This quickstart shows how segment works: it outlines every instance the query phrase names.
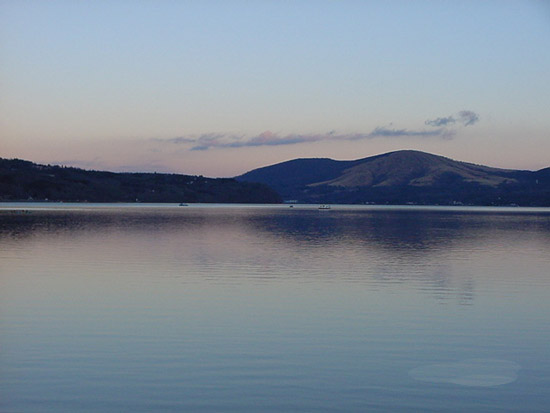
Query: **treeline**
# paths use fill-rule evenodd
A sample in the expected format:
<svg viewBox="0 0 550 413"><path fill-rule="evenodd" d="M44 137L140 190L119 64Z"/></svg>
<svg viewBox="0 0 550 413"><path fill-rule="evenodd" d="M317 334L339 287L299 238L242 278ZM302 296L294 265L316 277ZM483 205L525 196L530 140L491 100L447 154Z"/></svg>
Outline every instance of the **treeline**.
<svg viewBox="0 0 550 413"><path fill-rule="evenodd" d="M77 202L133 202L244 203L281 203L281 197L267 185L254 183L240 182L230 178L206 178L202 176L156 173L119 173L83 170L78 168L36 164L31 162L17 159L0 159L0 201L54 201Z"/></svg>
<svg viewBox="0 0 550 413"><path fill-rule="evenodd" d="M487 206L517 206L550 207L550 185L541 183L531 185L525 184L503 184L497 187L484 186L477 183L459 182L447 185L438 185L422 187L406 185L399 185L387 187L358 187L348 188L323 185L314 187L307 187L297 188L287 193L285 199L295 199L299 202L319 203L364 204L395 205L413 204L418 205L464 205Z"/></svg>

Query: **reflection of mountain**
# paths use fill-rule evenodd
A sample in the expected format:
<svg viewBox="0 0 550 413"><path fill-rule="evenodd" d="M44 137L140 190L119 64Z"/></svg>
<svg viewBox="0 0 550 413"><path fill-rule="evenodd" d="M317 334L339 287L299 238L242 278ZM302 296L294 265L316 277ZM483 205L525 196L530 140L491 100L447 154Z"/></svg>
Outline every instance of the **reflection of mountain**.
<svg viewBox="0 0 550 413"><path fill-rule="evenodd" d="M457 161L423 152L408 150L404 150L352 161L338 161L330 159L297 159L253 170L236 178L241 181L265 183L277 191L286 199L294 199L300 202L325 203L350 203L361 204L366 202L382 204L403 204L407 203L430 204L448 204L459 203L477 205L550 205L550 168L535 172L499 169Z"/></svg>
<svg viewBox="0 0 550 413"><path fill-rule="evenodd" d="M476 285L500 274L501 259L507 255L521 263L522 251L527 248L542 251L550 242L550 221L545 213L492 213L436 210L378 209L361 209L323 211L294 209L237 208L127 209L120 208L106 211L35 211L27 215L0 214L0 242L4 245L17 243L17 249L25 249L47 241L50 255L61 249L73 249L92 261L122 261L127 269L147 264L156 268L156 273L187 278L197 282L245 284L250 282L353 283L375 289L415 290L443 301L451 300L466 303L474 297Z"/></svg>
<svg viewBox="0 0 550 413"><path fill-rule="evenodd" d="M539 249L550 244L550 215L546 213L537 214L485 212L406 210L377 210L333 211L329 214L312 211L294 211L269 217L257 217L253 222L256 231L263 231L278 244L286 246L297 266L303 268L313 261L318 261L311 270L310 277L321 277L328 281L332 279L368 285L372 288L389 288L401 290L414 289L435 298L442 303L451 301L469 305L474 298L476 285L491 282L516 282L512 279L504 280L501 274L509 274L506 260L516 260L520 267L524 256L536 244ZM528 274L536 265L528 261L523 274Z"/></svg>
<svg viewBox="0 0 550 413"><path fill-rule="evenodd" d="M425 254L444 249L453 245L458 246L463 241L471 242L473 238L491 238L495 232L512 232L530 226L542 236L547 235L550 241L550 224L548 213L484 212L478 209L475 213L464 210L426 209L388 209L383 207L365 209L333 210L329 213L312 210L302 210L292 209L263 214L252 215L247 219L259 229L293 243L310 242L321 245L335 242L352 247L374 247L390 251L403 251L412 253Z"/></svg>
<svg viewBox="0 0 550 413"><path fill-rule="evenodd" d="M497 233L512 232L529 229L550 240L550 221L545 211L524 213L517 209L499 212L491 212L459 210L402 208L390 209L384 207L361 209L332 210L328 212L322 212L315 209L247 208L215 208L111 208L99 209L93 208L46 210L34 210L27 214L0 213L0 237L23 237L31 234L72 232L83 236L110 232L125 233L129 236L147 236L152 233L188 235L197 232L219 233L232 232L280 241L292 248L302 243L323 248L338 244L347 248L376 248L389 251L399 251L418 254L428 254L454 245L459 247L461 242L493 237Z"/></svg>

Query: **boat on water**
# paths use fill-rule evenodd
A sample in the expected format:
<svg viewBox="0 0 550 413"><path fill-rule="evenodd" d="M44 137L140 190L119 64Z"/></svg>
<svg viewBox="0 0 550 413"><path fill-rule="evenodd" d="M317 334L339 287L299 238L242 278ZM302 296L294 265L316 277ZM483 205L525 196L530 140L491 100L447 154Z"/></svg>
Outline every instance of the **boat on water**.
<svg viewBox="0 0 550 413"><path fill-rule="evenodd" d="M320 210L327 210L331 209L330 205L326 204L322 204L317 208Z"/></svg>
<svg viewBox="0 0 550 413"><path fill-rule="evenodd" d="M180 203L179 206L188 206L188 204L186 203Z"/></svg>

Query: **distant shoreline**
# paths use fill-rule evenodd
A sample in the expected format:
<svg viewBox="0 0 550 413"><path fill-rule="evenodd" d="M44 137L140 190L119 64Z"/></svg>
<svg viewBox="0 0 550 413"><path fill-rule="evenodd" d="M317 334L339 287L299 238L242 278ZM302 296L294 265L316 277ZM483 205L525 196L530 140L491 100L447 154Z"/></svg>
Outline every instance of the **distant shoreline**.
<svg viewBox="0 0 550 413"><path fill-rule="evenodd" d="M319 204L293 204L292 208L287 204L229 203L192 203L182 206L176 203L125 203L121 202L111 203L48 202L35 202L0 202L0 214L6 214L24 211L32 212L37 211L104 210L108 209L119 210L131 209L136 210L142 209L173 210L181 211L203 209L270 209L296 211L318 211ZM550 214L550 207L489 206L463 206L441 205L377 205L331 204L329 214L333 211L432 211L465 212L495 212L518 213L539 213Z"/></svg>

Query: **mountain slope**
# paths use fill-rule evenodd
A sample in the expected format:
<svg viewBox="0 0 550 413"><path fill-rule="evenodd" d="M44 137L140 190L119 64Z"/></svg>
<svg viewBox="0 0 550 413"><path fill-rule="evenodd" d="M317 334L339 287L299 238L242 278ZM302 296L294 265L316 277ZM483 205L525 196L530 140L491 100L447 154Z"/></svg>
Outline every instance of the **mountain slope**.
<svg viewBox="0 0 550 413"><path fill-rule="evenodd" d="M262 182L274 188L276 187L280 189L288 187L297 187L311 184L312 183L326 181L338 176L346 169L354 165L354 161L337 161L325 158L313 158L309 159L297 159L265 167L256 169L236 178L237 180L247 182Z"/></svg>
<svg viewBox="0 0 550 413"><path fill-rule="evenodd" d="M112 202L205 202L228 203L276 203L281 201L280 196L264 184L241 182L231 179L217 179L186 175L147 173L117 173L98 171L88 171L76 168L34 164L32 162L15 159L11 160L0 158L0 201L30 200Z"/></svg>
<svg viewBox="0 0 550 413"><path fill-rule="evenodd" d="M407 150L394 152L371 158L365 158L353 166L344 170L340 176L331 180L314 184L319 186L323 184L348 187L367 186L387 186L407 184L417 186L426 186L435 184L443 178L452 174L468 182L476 182L483 185L496 186L508 180L515 181L510 175L512 171L486 167L452 160L447 158L418 151Z"/></svg>
<svg viewBox="0 0 550 413"><path fill-rule="evenodd" d="M440 156L418 151L403 150L351 161L338 161L327 159L298 159L254 170L236 178L241 181L266 183L276 190L286 199L295 199L302 202L361 203L369 202L384 203L452 204L499 205L513 204L530 205L550 205L548 173L543 170L536 172L499 169L457 161Z"/></svg>

